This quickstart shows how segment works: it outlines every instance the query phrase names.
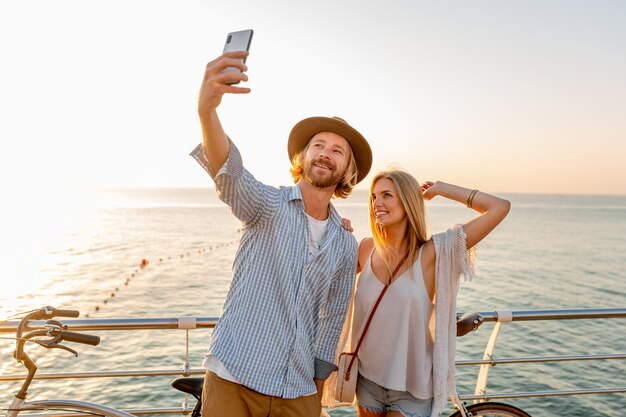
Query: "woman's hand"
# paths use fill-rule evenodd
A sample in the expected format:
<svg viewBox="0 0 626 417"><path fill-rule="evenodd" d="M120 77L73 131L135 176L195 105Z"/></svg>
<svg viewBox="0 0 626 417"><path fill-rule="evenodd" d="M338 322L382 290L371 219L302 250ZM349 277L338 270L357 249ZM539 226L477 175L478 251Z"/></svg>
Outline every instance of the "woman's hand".
<svg viewBox="0 0 626 417"><path fill-rule="evenodd" d="M421 189L423 194L423 198L428 201L435 197L437 195L436 190L436 184L431 181L426 181L421 185Z"/></svg>
<svg viewBox="0 0 626 417"><path fill-rule="evenodd" d="M351 233L353 233L353 228L352 228L350 219L346 218L342 218L342 227L346 230Z"/></svg>

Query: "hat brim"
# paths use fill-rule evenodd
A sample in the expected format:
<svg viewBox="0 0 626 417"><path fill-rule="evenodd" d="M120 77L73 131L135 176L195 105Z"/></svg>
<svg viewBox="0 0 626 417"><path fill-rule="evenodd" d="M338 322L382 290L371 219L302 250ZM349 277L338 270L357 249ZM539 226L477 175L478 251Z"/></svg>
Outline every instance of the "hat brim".
<svg viewBox="0 0 626 417"><path fill-rule="evenodd" d="M356 162L358 172L357 177L357 183L363 180L369 172L372 162L372 151L366 139L355 129L345 122L337 118L321 117L311 117L301 121L294 126L289 136L288 145L288 152L290 160L305 148L312 137L321 132L330 132L335 133L345 138L348 142L350 146Z"/></svg>

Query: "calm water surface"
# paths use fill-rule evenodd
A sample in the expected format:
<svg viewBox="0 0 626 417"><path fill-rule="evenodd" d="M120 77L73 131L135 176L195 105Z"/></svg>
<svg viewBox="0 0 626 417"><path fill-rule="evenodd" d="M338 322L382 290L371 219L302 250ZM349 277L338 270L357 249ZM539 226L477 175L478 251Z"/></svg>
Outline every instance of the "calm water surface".
<svg viewBox="0 0 626 417"><path fill-rule="evenodd" d="M0 306L0 316L7 317L16 312L47 305L76 309L93 318L201 316L218 316L230 282L230 269L239 236L239 224L210 189L135 189L92 192L75 198L70 208L62 201L51 201L45 208L23 207L3 225ZM458 309L476 311L626 307L626 197L531 195L506 195L514 205L507 219L478 248L478 276L474 282L461 286ZM101 332L102 342L97 348L78 345L81 354L77 359L64 352L30 348L42 372L172 368L181 369L185 357L184 331ZM611 320L508 324L501 333L495 356L500 357L623 353L626 345L626 322L622 319ZM497 366L490 372L489 393L626 386L626 361L590 361L583 364L571 363ZM34 381L30 398L63 397L100 402L118 407L178 407L183 397L169 387L170 377L148 379L140 377L108 380ZM525 399L509 401L537 416L622 416L626 405L626 394ZM435 233L470 218L473 212L459 205L437 199L429 204L431 228ZM351 219L358 239L368 235L366 193L357 191L348 201L336 203L341 214ZM457 359L480 359L493 325L486 324L478 331L459 340ZM210 338L210 329L191 332L191 367L199 368ZM23 373L11 360L12 342L0 340L0 374ZM478 367L458 367L459 393L472 394ZM0 405L7 406L18 384L0 382ZM337 416L355 416L353 410L343 409L331 413ZM144 269L139 266L144 258L148 263Z"/></svg>

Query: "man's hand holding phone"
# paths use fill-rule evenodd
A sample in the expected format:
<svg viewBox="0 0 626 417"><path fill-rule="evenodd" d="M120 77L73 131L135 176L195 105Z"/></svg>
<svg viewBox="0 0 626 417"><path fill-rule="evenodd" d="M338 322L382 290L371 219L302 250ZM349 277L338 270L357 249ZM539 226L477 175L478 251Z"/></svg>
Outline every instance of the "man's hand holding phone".
<svg viewBox="0 0 626 417"><path fill-rule="evenodd" d="M250 54L246 51L235 51L225 53L216 59L207 64L199 95L198 104L198 109L200 114L214 110L218 107L221 101L222 97L225 93L238 94L245 94L251 91L248 87L237 87L233 84L243 81L247 81L249 77L244 73L248 69L243 60ZM227 71L228 68L236 68L240 71Z"/></svg>
<svg viewBox="0 0 626 417"><path fill-rule="evenodd" d="M198 109L200 115L207 114L211 112L217 108L221 102L221 99L224 93L241 94L245 94L250 92L249 88L233 86L243 81L247 81L248 77L245 73L247 67L245 63L250 46L253 34L253 29L232 32L227 35L222 55L216 59L207 64L204 76L200 91Z"/></svg>
<svg viewBox="0 0 626 417"><path fill-rule="evenodd" d="M245 73L248 69L245 63L250 45L253 30L246 30L237 32L232 32L227 35L223 54L206 65L205 71L198 98L198 113L202 129L203 139L202 147L210 170L215 176L227 158L230 147L228 139L219 120L216 109L220 104L224 93L237 94L246 94L250 92L249 88L235 86L242 81L247 81L248 77Z"/></svg>

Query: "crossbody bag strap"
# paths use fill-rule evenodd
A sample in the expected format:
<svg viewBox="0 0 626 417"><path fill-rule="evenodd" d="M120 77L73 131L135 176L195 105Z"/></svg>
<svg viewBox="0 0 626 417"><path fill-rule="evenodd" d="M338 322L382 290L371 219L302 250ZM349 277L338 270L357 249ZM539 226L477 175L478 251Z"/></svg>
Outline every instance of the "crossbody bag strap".
<svg viewBox="0 0 626 417"><path fill-rule="evenodd" d="M355 359L366 334L374 314L378 307L385 293L389 287L391 282L397 273L408 256L408 251L401 260L391 275L389 281L384 287L379 296L369 316L363 331L360 337L356 347L352 354L353 355L347 370L348 375Z"/></svg>

